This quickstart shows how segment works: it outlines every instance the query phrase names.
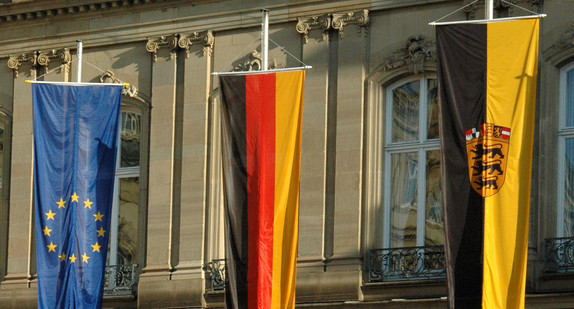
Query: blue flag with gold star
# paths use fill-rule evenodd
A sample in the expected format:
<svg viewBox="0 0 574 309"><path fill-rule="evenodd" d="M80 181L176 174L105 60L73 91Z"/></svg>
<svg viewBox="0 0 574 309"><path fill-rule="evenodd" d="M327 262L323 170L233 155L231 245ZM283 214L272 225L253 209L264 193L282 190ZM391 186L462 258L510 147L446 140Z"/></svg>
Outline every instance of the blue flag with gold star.
<svg viewBox="0 0 574 309"><path fill-rule="evenodd" d="M102 304L104 277L113 194L121 97L121 87L76 85L32 84L34 116L34 179L38 289L38 308L100 308Z"/></svg>

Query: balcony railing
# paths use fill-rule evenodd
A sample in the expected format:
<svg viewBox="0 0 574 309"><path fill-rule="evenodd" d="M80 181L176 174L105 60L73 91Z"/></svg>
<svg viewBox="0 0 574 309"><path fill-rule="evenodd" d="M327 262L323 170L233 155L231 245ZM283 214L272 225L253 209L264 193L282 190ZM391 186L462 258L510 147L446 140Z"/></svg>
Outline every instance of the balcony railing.
<svg viewBox="0 0 574 309"><path fill-rule="evenodd" d="M574 237L565 237L561 238L549 238L545 240L545 273L567 273L574 272Z"/></svg>
<svg viewBox="0 0 574 309"><path fill-rule="evenodd" d="M131 265L118 265L106 266L105 271L104 296L124 296L133 295L135 286L137 282L137 264Z"/></svg>
<svg viewBox="0 0 574 309"><path fill-rule="evenodd" d="M206 276L207 285L207 289L211 291L220 291L225 289L225 259L215 259L210 262L204 265L204 269Z"/></svg>
<svg viewBox="0 0 574 309"><path fill-rule="evenodd" d="M443 246L427 246L425 247L413 247L385 249L373 249L369 250L367 261L368 273L368 282L385 282L432 279L445 279L445 255Z"/></svg>

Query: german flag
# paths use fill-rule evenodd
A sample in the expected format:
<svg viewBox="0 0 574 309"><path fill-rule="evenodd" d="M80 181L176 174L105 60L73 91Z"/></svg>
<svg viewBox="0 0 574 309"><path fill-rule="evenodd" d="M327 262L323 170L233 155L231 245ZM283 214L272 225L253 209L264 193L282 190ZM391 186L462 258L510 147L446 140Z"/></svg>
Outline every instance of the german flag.
<svg viewBox="0 0 574 309"><path fill-rule="evenodd" d="M294 308L298 227L300 156L304 71L263 73L221 76L220 81L222 91L223 115L223 162L226 208L226 263L228 280L225 299L227 308Z"/></svg>
<svg viewBox="0 0 574 309"><path fill-rule="evenodd" d="M441 25L436 28L440 109L441 167L445 221L448 294L450 308L524 308L527 256L529 200L533 138L539 31L539 19L522 19L486 23Z"/></svg>

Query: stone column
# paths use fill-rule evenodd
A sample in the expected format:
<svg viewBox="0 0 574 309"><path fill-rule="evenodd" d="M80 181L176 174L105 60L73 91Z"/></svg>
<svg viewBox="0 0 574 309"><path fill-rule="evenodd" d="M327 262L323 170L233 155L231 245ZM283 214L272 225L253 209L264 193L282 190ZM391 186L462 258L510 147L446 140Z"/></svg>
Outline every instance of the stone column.
<svg viewBox="0 0 574 309"><path fill-rule="evenodd" d="M150 306L159 305L159 303L149 303L149 301L162 301L164 297L157 297L160 293L169 299L172 290L165 280L171 280L171 273L174 269L173 253L174 245L172 241L175 216L178 210L177 201L178 197L174 195L174 179L176 160L176 112L177 104L176 100L177 36L150 39L145 48L153 55L152 73L150 138L149 153L149 186L147 240L146 264L140 277L138 289L138 303ZM152 291L154 295L149 295Z"/></svg>

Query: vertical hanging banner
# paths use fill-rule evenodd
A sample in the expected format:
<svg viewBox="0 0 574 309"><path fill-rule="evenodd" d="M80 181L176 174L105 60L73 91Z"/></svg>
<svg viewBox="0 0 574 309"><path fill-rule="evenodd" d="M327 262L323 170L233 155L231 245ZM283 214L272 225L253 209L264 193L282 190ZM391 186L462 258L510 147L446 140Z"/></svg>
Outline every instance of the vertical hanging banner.
<svg viewBox="0 0 574 309"><path fill-rule="evenodd" d="M121 98L121 86L76 86L45 84L32 84L33 98L34 140L34 180L38 290L38 308L101 308L112 203Z"/></svg>
<svg viewBox="0 0 574 309"><path fill-rule="evenodd" d="M440 111L441 166L445 220L448 293L450 308L524 308L526 275L530 192L539 33L539 19L518 20L477 24L457 24L436 26Z"/></svg>
<svg viewBox="0 0 574 309"><path fill-rule="evenodd" d="M294 308L298 227L299 189L301 136L304 71L292 71L220 76L220 82L222 91L223 115L223 162L226 208L226 265L228 280L226 288L226 308Z"/></svg>

